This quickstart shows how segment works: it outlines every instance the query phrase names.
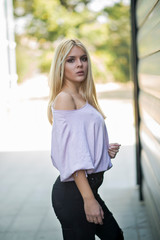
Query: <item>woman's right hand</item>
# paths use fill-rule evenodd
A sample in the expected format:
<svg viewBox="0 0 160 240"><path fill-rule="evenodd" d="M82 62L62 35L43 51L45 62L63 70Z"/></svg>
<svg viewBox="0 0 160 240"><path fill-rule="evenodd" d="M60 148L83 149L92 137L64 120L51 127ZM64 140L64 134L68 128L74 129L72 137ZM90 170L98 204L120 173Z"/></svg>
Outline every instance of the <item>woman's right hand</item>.
<svg viewBox="0 0 160 240"><path fill-rule="evenodd" d="M101 206L99 204L95 198L90 199L84 200L84 208L87 220L89 222L102 225L103 224L104 214L104 213Z"/></svg>
<svg viewBox="0 0 160 240"><path fill-rule="evenodd" d="M86 176L86 172L83 170L78 170L80 171L76 171L73 175L75 182L80 192L84 202L84 208L87 220L88 221L97 224L103 224L104 213L103 212L102 208L99 204L97 200L95 198L92 190L89 184L88 180Z"/></svg>

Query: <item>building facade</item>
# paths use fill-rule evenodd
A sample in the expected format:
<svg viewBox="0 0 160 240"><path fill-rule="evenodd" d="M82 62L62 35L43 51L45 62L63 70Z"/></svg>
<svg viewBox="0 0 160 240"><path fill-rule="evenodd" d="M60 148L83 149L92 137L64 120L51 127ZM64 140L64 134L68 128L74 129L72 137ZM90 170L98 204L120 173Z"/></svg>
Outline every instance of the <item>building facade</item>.
<svg viewBox="0 0 160 240"><path fill-rule="evenodd" d="M153 231L154 236L156 240L160 239L160 0L132 0L131 3L132 29L132 74L134 82L135 108L136 130L136 144L137 166L137 182L140 186L140 199L145 201L148 210L150 221Z"/></svg>

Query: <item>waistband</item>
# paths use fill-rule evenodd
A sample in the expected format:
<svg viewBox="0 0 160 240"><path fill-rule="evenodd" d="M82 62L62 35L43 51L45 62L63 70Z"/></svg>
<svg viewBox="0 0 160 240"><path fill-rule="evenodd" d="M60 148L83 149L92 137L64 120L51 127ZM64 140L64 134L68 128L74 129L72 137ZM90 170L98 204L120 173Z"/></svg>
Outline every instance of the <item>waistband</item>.
<svg viewBox="0 0 160 240"><path fill-rule="evenodd" d="M104 173L104 171L101 171L103 172L99 172L90 174L89 173L87 177L89 178L93 178L96 177L94 178L98 177L96 178L101 177L103 177Z"/></svg>

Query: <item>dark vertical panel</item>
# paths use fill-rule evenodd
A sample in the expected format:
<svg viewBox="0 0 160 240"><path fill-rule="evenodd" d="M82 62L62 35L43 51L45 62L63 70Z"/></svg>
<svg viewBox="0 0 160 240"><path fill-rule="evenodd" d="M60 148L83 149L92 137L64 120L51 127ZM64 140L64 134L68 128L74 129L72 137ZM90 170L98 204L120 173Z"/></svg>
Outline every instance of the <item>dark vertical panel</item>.
<svg viewBox="0 0 160 240"><path fill-rule="evenodd" d="M132 0L131 3L131 16L132 34L132 47L131 52L132 58L131 56L132 66L132 72L131 70L132 75L132 79L134 82L134 103L135 119L136 137L136 161L137 185L138 183L140 187L139 190L139 197L141 201L143 199L142 192L142 177L141 170L140 155L141 149L139 133L140 118L139 117L139 106L138 102L139 96L139 88L137 74L137 54L136 39L137 35L136 18L135 14L136 12L135 8L136 6L136 0Z"/></svg>

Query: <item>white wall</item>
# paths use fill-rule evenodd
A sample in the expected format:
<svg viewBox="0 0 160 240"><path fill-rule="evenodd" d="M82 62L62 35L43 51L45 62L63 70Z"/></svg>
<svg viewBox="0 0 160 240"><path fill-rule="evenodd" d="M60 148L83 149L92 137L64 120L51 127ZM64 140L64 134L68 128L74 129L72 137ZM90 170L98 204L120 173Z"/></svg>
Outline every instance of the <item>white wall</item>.
<svg viewBox="0 0 160 240"><path fill-rule="evenodd" d="M0 98L5 97L6 93L8 89L13 87L16 85L17 81L16 67L15 50L16 44L14 38L14 28L13 9L12 0L1 0L0 3Z"/></svg>
<svg viewBox="0 0 160 240"><path fill-rule="evenodd" d="M9 112L10 107L10 103L11 103L13 98L14 92L13 90L16 88L17 84L16 63L15 50L16 44L14 38L14 28L13 9L13 5L12 0L0 0L0 119L1 125L6 122L6 118Z"/></svg>

